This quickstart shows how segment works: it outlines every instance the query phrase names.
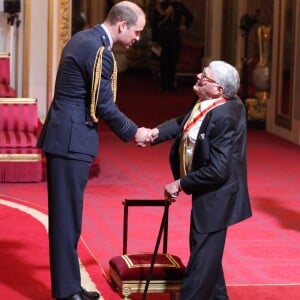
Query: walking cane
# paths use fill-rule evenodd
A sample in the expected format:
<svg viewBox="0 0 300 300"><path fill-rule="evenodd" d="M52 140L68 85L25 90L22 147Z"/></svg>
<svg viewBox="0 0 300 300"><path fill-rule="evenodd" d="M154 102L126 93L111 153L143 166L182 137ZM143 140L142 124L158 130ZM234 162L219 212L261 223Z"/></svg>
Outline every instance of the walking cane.
<svg viewBox="0 0 300 300"><path fill-rule="evenodd" d="M149 285L152 275L156 258L161 239L162 234L165 226L165 222L167 221L168 209L169 204L170 206L170 201L169 203L167 199L165 202L165 206L163 216L160 227L156 243L153 255L152 256L150 267L147 275L147 279L143 295L142 300L145 300L146 298Z"/></svg>

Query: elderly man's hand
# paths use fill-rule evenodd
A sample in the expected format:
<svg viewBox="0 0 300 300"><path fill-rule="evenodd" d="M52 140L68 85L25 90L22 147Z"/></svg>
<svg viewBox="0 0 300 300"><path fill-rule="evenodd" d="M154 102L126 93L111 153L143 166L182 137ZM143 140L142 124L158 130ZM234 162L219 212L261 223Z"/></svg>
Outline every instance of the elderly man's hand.
<svg viewBox="0 0 300 300"><path fill-rule="evenodd" d="M180 180L179 179L177 180L172 182L166 185L164 191L164 198L173 202L179 194L181 190L180 184Z"/></svg>

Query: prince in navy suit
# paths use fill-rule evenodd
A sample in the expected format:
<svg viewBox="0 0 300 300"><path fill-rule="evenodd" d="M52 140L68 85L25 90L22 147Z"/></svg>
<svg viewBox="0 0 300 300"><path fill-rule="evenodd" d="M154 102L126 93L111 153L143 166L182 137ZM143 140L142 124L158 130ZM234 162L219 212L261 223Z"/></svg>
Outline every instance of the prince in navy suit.
<svg viewBox="0 0 300 300"><path fill-rule="evenodd" d="M120 44L127 49L140 38L140 34L146 24L145 15L142 9L132 2L122 1L112 7L104 23L93 28L76 33L64 47L56 78L54 97L37 145L45 151L47 159L49 218L50 263L52 290L52 296L57 299L98 299L100 295L96 292L88 292L81 287L81 278L77 250L77 246L82 226L82 214L84 190L86 186L90 167L98 151L98 121L100 117L123 141L127 142L133 139L137 144L144 144L149 137L149 130L143 127L140 128L120 111L115 103L116 95L116 83L117 69L112 50L113 44Z"/></svg>
<svg viewBox="0 0 300 300"><path fill-rule="evenodd" d="M170 139L175 139L170 152L170 164L175 180L165 186L164 194L166 198L172 200L176 198L180 191L192 195L192 204L190 228L190 256L180 293L179 300L227 300L228 298L222 266L222 259L227 231L227 227L237 223L251 216L251 211L247 183L246 150L246 141L247 127L245 107L237 95L240 81L238 72L234 67L222 61L213 61L197 75L197 80L193 88L198 98L193 110L185 116L170 120L153 129L152 138L156 144Z"/></svg>

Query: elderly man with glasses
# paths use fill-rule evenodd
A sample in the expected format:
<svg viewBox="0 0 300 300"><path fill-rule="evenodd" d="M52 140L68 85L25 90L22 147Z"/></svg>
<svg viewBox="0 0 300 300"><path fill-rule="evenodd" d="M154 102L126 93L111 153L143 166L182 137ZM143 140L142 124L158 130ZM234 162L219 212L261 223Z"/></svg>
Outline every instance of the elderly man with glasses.
<svg viewBox="0 0 300 300"><path fill-rule="evenodd" d="M222 259L228 227L252 216L247 184L246 143L247 125L245 107L237 95L240 82L239 74L234 67L224 61L213 61L198 74L193 89L197 96L197 100L193 108L187 115L172 119L152 129L152 145L171 139L175 139L170 152L170 164L175 180L165 185L164 196L170 201L174 201L181 191L192 196L192 204L190 224L190 256L180 293L180 300L223 300L228 299L222 264Z"/></svg>

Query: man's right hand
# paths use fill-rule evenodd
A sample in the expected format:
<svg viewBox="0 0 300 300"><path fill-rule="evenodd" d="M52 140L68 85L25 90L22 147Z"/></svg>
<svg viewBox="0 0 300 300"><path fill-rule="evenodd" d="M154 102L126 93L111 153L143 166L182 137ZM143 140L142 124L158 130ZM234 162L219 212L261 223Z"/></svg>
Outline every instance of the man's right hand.
<svg viewBox="0 0 300 300"><path fill-rule="evenodd" d="M139 127L141 128L138 128L137 132L134 138L135 143L139 146L141 147L145 147L147 142L148 143L153 142L157 137L159 132L157 128L151 129L143 127Z"/></svg>

